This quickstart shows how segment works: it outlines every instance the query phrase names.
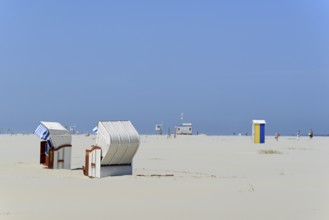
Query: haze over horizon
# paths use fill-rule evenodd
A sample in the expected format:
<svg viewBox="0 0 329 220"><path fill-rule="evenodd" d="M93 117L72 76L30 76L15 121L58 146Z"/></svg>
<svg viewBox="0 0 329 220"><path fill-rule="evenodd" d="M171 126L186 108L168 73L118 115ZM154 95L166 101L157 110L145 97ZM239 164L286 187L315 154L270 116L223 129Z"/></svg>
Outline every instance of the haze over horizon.
<svg viewBox="0 0 329 220"><path fill-rule="evenodd" d="M99 120L131 120L140 134L153 134L155 124L163 122L165 135L169 127L172 133L174 126L180 123L180 113L184 111L184 122L193 122L194 132L213 134L251 133L251 119L263 119L267 120L266 135L273 135L277 130L282 134L295 134L299 129L304 135L310 127L317 134L329 134L328 100L329 86L329 2L323 0L307 1L209 1L167 1L163 2L145 1L83 1L0 0L0 92L1 100L0 131L33 132L41 121L57 121L65 125L75 125L80 132L90 132Z"/></svg>

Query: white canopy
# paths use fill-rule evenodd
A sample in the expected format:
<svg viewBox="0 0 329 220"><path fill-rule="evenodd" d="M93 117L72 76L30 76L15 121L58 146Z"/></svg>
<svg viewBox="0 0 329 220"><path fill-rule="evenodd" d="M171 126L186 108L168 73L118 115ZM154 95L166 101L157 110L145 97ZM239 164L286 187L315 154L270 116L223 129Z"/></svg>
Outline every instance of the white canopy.
<svg viewBox="0 0 329 220"><path fill-rule="evenodd" d="M62 135L69 134L69 132L64 126L57 122L45 122L41 121L40 124L47 128L51 136L52 135Z"/></svg>
<svg viewBox="0 0 329 220"><path fill-rule="evenodd" d="M266 124L266 121L264 120L252 120L252 124Z"/></svg>
<svg viewBox="0 0 329 220"><path fill-rule="evenodd" d="M134 156L137 151L140 142L138 133L130 121L109 121L105 122L98 122L98 131L96 141L96 145L102 148L102 157L101 165L124 165L131 164Z"/></svg>
<svg viewBox="0 0 329 220"><path fill-rule="evenodd" d="M55 147L56 148L63 145L70 145L71 143L71 136L69 132L64 126L57 122L45 122L41 121L39 126L35 132L35 134L39 136L41 139L46 140L50 140L54 148Z"/></svg>

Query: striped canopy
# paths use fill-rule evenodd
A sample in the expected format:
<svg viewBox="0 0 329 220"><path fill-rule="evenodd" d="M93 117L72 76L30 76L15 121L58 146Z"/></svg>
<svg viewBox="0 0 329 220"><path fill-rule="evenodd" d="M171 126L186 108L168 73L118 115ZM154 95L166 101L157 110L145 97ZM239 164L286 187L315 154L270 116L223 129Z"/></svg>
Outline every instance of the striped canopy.
<svg viewBox="0 0 329 220"><path fill-rule="evenodd" d="M98 127L97 126L93 128L93 133L97 134L98 132Z"/></svg>
<svg viewBox="0 0 329 220"><path fill-rule="evenodd" d="M34 133L36 135L41 139L44 140L48 140L49 138L49 132L47 128L40 124L37 128Z"/></svg>

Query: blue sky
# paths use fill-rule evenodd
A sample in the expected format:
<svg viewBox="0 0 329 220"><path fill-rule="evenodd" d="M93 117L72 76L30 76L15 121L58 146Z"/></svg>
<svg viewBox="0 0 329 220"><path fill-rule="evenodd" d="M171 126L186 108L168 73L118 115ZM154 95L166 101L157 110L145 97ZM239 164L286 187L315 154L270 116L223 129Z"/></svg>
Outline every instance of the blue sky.
<svg viewBox="0 0 329 220"><path fill-rule="evenodd" d="M19 132L33 132L40 121L58 121L66 125L76 125L79 131L90 131L99 120L130 119L140 133L154 133L154 125L163 120L165 131L180 122L180 113L184 111L184 121L193 123L196 132L211 134L228 134L251 131L250 120L264 118L267 122L267 134L272 135L277 131L283 134L293 134L300 130L305 134L310 127L317 134L329 134L329 2L324 0L294 1L263 1L259 0L213 1L86 1L0 0L0 93L1 101L0 130L10 129Z"/></svg>

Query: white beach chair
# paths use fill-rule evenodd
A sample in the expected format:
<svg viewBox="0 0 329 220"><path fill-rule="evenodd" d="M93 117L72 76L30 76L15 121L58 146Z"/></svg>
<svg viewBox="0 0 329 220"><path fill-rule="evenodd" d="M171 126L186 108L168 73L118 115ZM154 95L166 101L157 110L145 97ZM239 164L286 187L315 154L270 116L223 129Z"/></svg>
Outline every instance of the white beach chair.
<svg viewBox="0 0 329 220"><path fill-rule="evenodd" d="M96 146L92 146L91 150L86 150L84 173L87 176L94 178L99 178L107 176L132 175L132 160L138 149L140 141L139 139L139 135L130 121L110 121L106 122L98 122L98 131L96 141Z"/></svg>
<svg viewBox="0 0 329 220"><path fill-rule="evenodd" d="M40 144L40 163L51 169L71 169L71 146L72 148L71 142L72 138L68 130L58 122L40 122L40 124L34 133L42 140Z"/></svg>

